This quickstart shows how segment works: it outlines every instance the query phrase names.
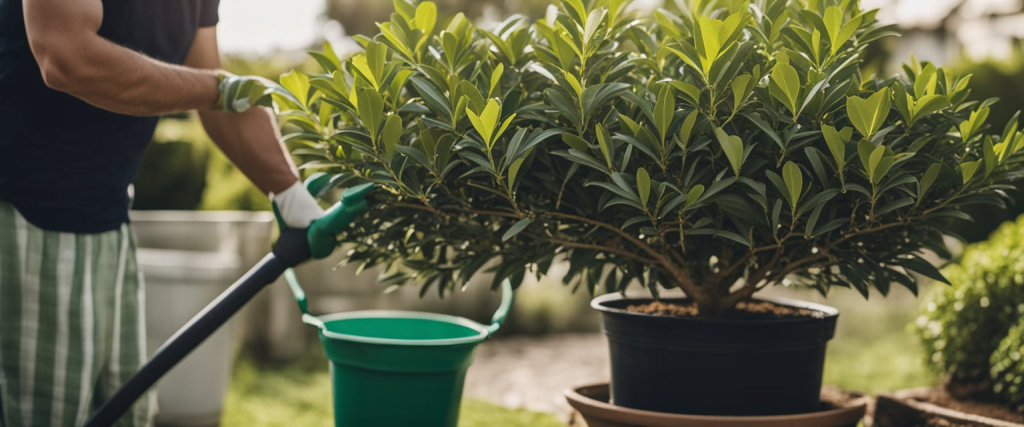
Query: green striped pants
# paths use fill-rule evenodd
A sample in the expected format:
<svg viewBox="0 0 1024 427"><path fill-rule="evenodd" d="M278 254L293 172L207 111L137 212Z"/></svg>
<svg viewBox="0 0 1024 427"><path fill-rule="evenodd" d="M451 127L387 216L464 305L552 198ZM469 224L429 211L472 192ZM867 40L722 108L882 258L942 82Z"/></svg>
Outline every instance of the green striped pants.
<svg viewBox="0 0 1024 427"><path fill-rule="evenodd" d="M0 427L56 426L65 427L79 426L127 380L145 360L144 286L135 256L135 238L130 226L124 225L118 230L94 234L78 234L43 230L27 222L10 204L0 201ZM121 427L151 425L156 406L155 393L151 393L137 403L115 426Z"/></svg>

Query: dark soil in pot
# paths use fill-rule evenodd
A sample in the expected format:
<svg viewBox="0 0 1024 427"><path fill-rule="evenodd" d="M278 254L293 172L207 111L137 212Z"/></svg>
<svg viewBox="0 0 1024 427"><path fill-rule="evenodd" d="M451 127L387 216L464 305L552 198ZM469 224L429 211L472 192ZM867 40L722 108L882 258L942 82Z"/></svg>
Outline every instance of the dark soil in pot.
<svg viewBox="0 0 1024 427"><path fill-rule="evenodd" d="M570 427L758 427L854 427L863 417L869 399L861 395L847 392L831 387L823 387L820 396L821 404L815 411L803 414L764 416L721 416L693 415L662 413L624 408L608 403L610 391L607 384L595 384L566 391L566 398L577 411L569 423Z"/></svg>
<svg viewBox="0 0 1024 427"><path fill-rule="evenodd" d="M880 395L877 400L874 418L876 427L936 426L951 427L1024 427L1024 414L1016 412L998 403L960 400L953 398L940 387L910 389L888 394Z"/></svg>
<svg viewBox="0 0 1024 427"><path fill-rule="evenodd" d="M649 411L701 415L775 415L814 412L819 405L826 344L833 336L839 311L826 306L778 298L762 298L751 301L750 306L765 308L738 311L721 319L706 319L659 309L651 310L652 299L626 299L615 293L596 298L591 305L602 313L610 350L612 401L617 406ZM691 304L686 299L663 299L659 303L683 307Z"/></svg>

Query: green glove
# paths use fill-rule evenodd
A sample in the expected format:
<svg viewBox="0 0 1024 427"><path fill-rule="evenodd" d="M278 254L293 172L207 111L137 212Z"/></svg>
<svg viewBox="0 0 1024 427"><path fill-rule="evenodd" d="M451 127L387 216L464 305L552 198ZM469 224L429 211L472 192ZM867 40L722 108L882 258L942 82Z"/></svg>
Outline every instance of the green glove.
<svg viewBox="0 0 1024 427"><path fill-rule="evenodd" d="M243 112L255 105L259 105L268 93L269 89L277 86L273 81L257 76L239 76L228 73L222 71L218 88L219 94L215 108L222 111L237 113Z"/></svg>

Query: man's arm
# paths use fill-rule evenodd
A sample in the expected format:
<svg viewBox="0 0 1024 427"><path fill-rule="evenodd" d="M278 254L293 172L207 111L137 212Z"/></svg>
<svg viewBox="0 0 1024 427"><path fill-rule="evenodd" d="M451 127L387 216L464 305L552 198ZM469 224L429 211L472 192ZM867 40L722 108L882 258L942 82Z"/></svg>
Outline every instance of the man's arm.
<svg viewBox="0 0 1024 427"><path fill-rule="evenodd" d="M278 194L287 189L298 181L298 174L293 162L285 147L280 141L280 133L272 112L263 107L254 107L242 113L232 113L210 110L200 111L200 117L207 132L229 159L264 192ZM198 69L219 69L221 65L216 37L216 27L199 28L184 65Z"/></svg>
<svg viewBox="0 0 1024 427"><path fill-rule="evenodd" d="M44 80L49 87L72 95L100 108L123 114L149 116L195 109L212 108L218 99L218 76L212 70L198 70L164 63L110 42L97 34L103 19L102 0L23 0L26 29L31 49L39 65Z"/></svg>

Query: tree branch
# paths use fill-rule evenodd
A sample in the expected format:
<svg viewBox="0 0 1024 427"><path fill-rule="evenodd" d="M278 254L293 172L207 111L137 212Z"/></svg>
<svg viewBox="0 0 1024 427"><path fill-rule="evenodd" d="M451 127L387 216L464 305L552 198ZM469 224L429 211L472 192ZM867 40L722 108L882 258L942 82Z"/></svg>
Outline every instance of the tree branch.
<svg viewBox="0 0 1024 427"><path fill-rule="evenodd" d="M708 298L701 292L701 288L696 285L693 280L688 271L683 267L674 263L670 256L658 251L646 243L624 231L620 228L606 223L581 216L556 212L547 212L541 215L552 217L578 221L606 229L619 235L645 252L653 258L647 263L661 265L668 273L677 278L680 287L687 295L696 300L705 300Z"/></svg>
<svg viewBox="0 0 1024 427"><path fill-rule="evenodd" d="M631 259L649 264L657 264L656 260L644 257L630 252L615 248L601 245L575 242L556 238L548 238L549 242L559 245L567 247L583 249L588 249L617 254Z"/></svg>

